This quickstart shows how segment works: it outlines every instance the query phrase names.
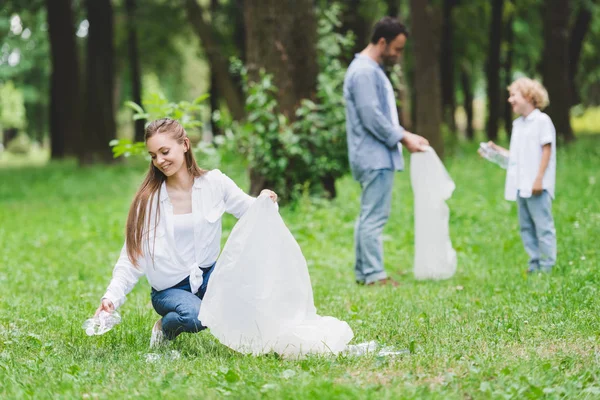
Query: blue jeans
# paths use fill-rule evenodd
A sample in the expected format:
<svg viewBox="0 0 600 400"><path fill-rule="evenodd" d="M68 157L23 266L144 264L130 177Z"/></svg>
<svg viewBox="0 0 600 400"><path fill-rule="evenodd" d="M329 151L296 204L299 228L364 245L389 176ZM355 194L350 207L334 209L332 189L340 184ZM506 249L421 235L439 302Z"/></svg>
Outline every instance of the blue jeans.
<svg viewBox="0 0 600 400"><path fill-rule="evenodd" d="M357 282L369 284L387 277L383 264L383 257L382 232L390 214L394 171L390 169L370 170L363 174L359 181L362 189L360 214L355 227L355 251L356 255L355 274Z"/></svg>
<svg viewBox="0 0 600 400"><path fill-rule="evenodd" d="M195 333L207 328L201 324L198 317L202 300L206 292L210 276L214 268L214 263L211 267L203 268L203 281L196 295L192 293L188 277L172 287L161 291L151 290L151 297L152 305L157 313L162 316L162 329L167 339L172 340L181 333L186 332Z"/></svg>
<svg viewBox="0 0 600 400"><path fill-rule="evenodd" d="M556 233L552 213L552 199L548 192L544 190L540 196L533 195L529 198L521 198L518 194L517 199L518 211L521 235L525 249L530 258L529 263L529 270L534 271L540 269L548 271L555 265L557 252Z"/></svg>

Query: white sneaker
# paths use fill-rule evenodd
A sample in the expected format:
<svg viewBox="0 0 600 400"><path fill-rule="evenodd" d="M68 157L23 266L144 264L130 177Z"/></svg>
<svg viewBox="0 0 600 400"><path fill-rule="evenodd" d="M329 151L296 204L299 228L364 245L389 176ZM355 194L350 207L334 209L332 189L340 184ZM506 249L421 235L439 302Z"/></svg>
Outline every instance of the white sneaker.
<svg viewBox="0 0 600 400"><path fill-rule="evenodd" d="M161 317L154 325L152 329L150 341L150 348L157 348L163 346L167 341L162 329L162 319Z"/></svg>

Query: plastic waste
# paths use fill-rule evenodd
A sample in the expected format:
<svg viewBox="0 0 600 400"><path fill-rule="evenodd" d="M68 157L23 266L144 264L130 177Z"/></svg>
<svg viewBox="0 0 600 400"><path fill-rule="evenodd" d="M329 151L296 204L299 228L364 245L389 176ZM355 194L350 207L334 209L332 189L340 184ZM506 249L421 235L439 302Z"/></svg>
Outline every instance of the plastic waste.
<svg viewBox="0 0 600 400"><path fill-rule="evenodd" d="M157 362L163 360L168 361L172 361L179 360L181 357L181 353L176 350L172 350L168 353L164 354L153 353L149 353L145 355L145 361L148 363L152 363Z"/></svg>
<svg viewBox="0 0 600 400"><path fill-rule="evenodd" d="M299 246L281 218L274 203L266 196L260 196L235 226L218 260L200 310L199 319L221 343L238 352L256 355L275 352L286 358L298 358L308 354L339 354L353 337L353 332L346 322L330 317L324 317L317 315L306 261Z"/></svg>
<svg viewBox="0 0 600 400"><path fill-rule="evenodd" d="M508 153L503 151L499 151L494 148L487 143L481 142L478 152L481 156L490 161L498 165L504 169L507 169L508 165L509 159Z"/></svg>
<svg viewBox="0 0 600 400"><path fill-rule="evenodd" d="M375 354L380 357L390 357L410 354L410 349L404 349L398 350L393 347L389 346L380 348L380 347L376 341L371 341L353 345L348 345L342 353L349 356L360 356L372 354Z"/></svg>
<svg viewBox="0 0 600 400"><path fill-rule="evenodd" d="M457 263L456 253L452 246L449 231L449 208L445 201L449 199L455 189L455 185L440 159L432 148L428 147L426 151L411 154L411 183L414 195L415 241L414 276L418 279L446 279L452 277L456 271Z"/></svg>
<svg viewBox="0 0 600 400"><path fill-rule="evenodd" d="M121 318L119 314L116 310L109 313L103 310L98 314L98 315L85 321L82 326L88 336L101 335L111 330L115 326L121 322Z"/></svg>

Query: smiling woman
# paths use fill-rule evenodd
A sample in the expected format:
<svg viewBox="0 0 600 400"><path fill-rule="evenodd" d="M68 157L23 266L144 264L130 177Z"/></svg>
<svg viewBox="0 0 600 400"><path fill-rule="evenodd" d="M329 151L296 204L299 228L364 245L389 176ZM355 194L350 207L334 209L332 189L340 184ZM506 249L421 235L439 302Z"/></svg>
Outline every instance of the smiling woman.
<svg viewBox="0 0 600 400"><path fill-rule="evenodd" d="M190 148L190 142L185 130L177 121L167 118L153 121L145 130L145 143L152 160L148 172L131 205L127 221L126 240L114 270L113 277L96 313L103 311L111 312L122 304L141 276L145 274L152 288L151 296L153 307L161 317L154 326L150 343L152 347L173 339L183 332L198 332L205 328L197 318L204 295L220 249L221 227L221 218L226 211L239 219L256 199L244 193L229 177L217 170L207 171L199 167ZM278 196L269 190L264 190L274 202Z"/></svg>

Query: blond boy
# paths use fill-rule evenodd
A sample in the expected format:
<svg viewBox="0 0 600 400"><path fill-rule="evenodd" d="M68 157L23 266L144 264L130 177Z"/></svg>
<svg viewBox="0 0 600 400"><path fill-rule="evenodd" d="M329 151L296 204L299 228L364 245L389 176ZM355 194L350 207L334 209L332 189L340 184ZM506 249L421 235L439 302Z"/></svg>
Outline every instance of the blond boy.
<svg viewBox="0 0 600 400"><path fill-rule="evenodd" d="M513 123L505 189L505 199L517 202L521 236L526 251L530 258L527 273L540 271L549 273L555 264L557 251L556 234L552 213L552 204L555 194L556 156L556 133L555 128L549 116L541 111L549 104L548 94L545 88L537 81L527 78L519 78L508 87L510 94L508 100L515 114L521 115ZM506 150L490 141L490 145L500 151Z"/></svg>

